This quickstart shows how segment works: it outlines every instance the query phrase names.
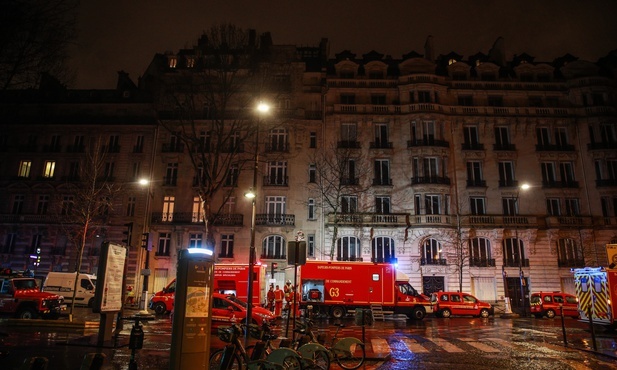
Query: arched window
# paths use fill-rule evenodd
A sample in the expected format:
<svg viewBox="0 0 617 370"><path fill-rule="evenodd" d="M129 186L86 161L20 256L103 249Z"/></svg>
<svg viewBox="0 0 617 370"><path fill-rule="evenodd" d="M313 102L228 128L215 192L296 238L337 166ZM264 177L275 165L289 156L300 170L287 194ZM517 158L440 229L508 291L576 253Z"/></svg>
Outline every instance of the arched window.
<svg viewBox="0 0 617 370"><path fill-rule="evenodd" d="M429 238L424 242L422 252L422 256L421 265L446 265L446 260L442 258L442 248L441 243L434 239Z"/></svg>
<svg viewBox="0 0 617 370"><path fill-rule="evenodd" d="M558 267L584 267L584 260L582 254L580 250L577 246L575 240L568 238L562 238L557 241L558 263Z"/></svg>
<svg viewBox="0 0 617 370"><path fill-rule="evenodd" d="M503 247L504 262L504 266L509 267L528 267L529 264L527 259L525 259L524 244L522 240L515 238L509 238L504 240Z"/></svg>
<svg viewBox="0 0 617 370"><path fill-rule="evenodd" d="M261 259L286 259L286 245L285 241L283 237L279 235L270 235L263 240L262 248L262 252Z"/></svg>
<svg viewBox="0 0 617 370"><path fill-rule="evenodd" d="M372 241L372 262L395 262L395 247L394 241L391 237L377 236Z"/></svg>
<svg viewBox="0 0 617 370"><path fill-rule="evenodd" d="M360 248L360 241L357 237L351 236L345 236L338 239L337 250L337 261L355 261L360 260L361 255Z"/></svg>
<svg viewBox="0 0 617 370"><path fill-rule="evenodd" d="M469 250L470 262L470 266L480 267L484 267L495 266L495 262L492 258L490 241L485 238L471 238L470 241Z"/></svg>

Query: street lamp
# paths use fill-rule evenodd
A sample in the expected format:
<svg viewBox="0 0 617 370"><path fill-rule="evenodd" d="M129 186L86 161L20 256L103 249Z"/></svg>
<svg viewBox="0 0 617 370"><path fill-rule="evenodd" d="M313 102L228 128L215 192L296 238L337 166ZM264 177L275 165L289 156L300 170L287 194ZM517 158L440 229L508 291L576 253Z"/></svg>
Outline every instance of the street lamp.
<svg viewBox="0 0 617 370"><path fill-rule="evenodd" d="M148 244L149 232L151 199L153 195L151 191L151 187L152 181L144 178L138 180L139 186L147 187L147 194L142 235L142 246L145 250L145 255L144 270L142 271L143 277L143 284L142 295L140 301L140 314L150 314L147 310L148 301L147 296L148 298L149 274L150 274L149 267L149 261L150 249ZM143 245L144 236L146 239L146 245Z"/></svg>
<svg viewBox="0 0 617 370"><path fill-rule="evenodd" d="M251 324L252 314L253 278L254 267L256 262L255 243L256 210L256 196L259 153L259 127L256 127L255 136L253 178L252 186L248 192L244 194L246 198L251 200L252 204L251 225L251 230L249 256L249 273L248 278L247 301L246 325L245 336L245 345L248 345L249 335L249 325ZM256 107L259 116L263 117L270 111L270 107L267 103L261 102Z"/></svg>
<svg viewBox="0 0 617 370"><path fill-rule="evenodd" d="M518 233L519 226L518 224L521 222L517 222L517 226L516 225L515 232L517 245L519 257L519 271L520 287L520 291L522 303L522 307L523 317L526 317L526 309L524 289L524 282L525 276L522 267L523 261L523 248L522 248ZM526 183L522 183L517 190L516 197L516 202L517 214L520 214L520 190L525 191L529 189L530 185Z"/></svg>

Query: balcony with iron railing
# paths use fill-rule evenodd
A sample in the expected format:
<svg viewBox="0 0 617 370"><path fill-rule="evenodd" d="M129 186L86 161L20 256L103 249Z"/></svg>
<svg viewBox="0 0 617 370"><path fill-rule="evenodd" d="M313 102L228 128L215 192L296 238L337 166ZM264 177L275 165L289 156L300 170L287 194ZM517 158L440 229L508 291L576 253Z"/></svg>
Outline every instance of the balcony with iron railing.
<svg viewBox="0 0 617 370"><path fill-rule="evenodd" d="M295 214L256 214L255 225L266 226L295 226Z"/></svg>
<svg viewBox="0 0 617 370"><path fill-rule="evenodd" d="M265 152L268 153L278 152L281 153L285 153L289 152L289 143L287 142L282 142L284 143L278 142L267 142L265 148Z"/></svg>
<svg viewBox="0 0 617 370"><path fill-rule="evenodd" d="M516 146L515 144L507 143L504 143L500 144L493 144L493 150L496 151L516 151Z"/></svg>
<svg viewBox="0 0 617 370"><path fill-rule="evenodd" d="M617 179L597 179L596 182L596 186L599 187L617 187Z"/></svg>
<svg viewBox="0 0 617 370"><path fill-rule="evenodd" d="M613 149L617 148L617 142L609 141L605 141L601 142L596 142L588 143L587 146L588 150L602 150Z"/></svg>
<svg viewBox="0 0 617 370"><path fill-rule="evenodd" d="M581 259L576 258L578 259L558 259L558 267L566 267L570 268L579 267L585 267L585 264L584 259L580 258Z"/></svg>
<svg viewBox="0 0 617 370"><path fill-rule="evenodd" d="M495 267L495 259L479 258L470 258L469 261L469 265L472 267Z"/></svg>
<svg viewBox="0 0 617 370"><path fill-rule="evenodd" d="M426 184L449 185L450 185L450 181L449 177L443 176L415 176L411 178L411 185Z"/></svg>
<svg viewBox="0 0 617 370"><path fill-rule="evenodd" d="M546 221L547 227L552 228L556 228L589 227L593 226L593 221L592 217L588 216L550 216L546 217Z"/></svg>
<svg viewBox="0 0 617 370"><path fill-rule="evenodd" d="M473 228L496 228L500 227L507 228L517 227L534 228L543 227L544 225L538 224L538 218L534 216L519 215L515 216L499 215L466 215L461 217L461 226Z"/></svg>
<svg viewBox="0 0 617 370"><path fill-rule="evenodd" d="M485 150L484 149L484 144L478 143L463 143L462 146L462 150L479 151Z"/></svg>
<svg viewBox="0 0 617 370"><path fill-rule="evenodd" d="M397 227L407 226L409 222L409 215L404 213L390 214L366 213L331 213L327 215L327 224L332 225L336 223L338 225L346 225L350 226L355 225L366 225L386 227L390 226Z"/></svg>
<svg viewBox="0 0 617 370"><path fill-rule="evenodd" d="M479 187L483 187L484 189L487 185L486 184L486 180L470 179L469 178L466 182L467 188Z"/></svg>
<svg viewBox="0 0 617 370"><path fill-rule="evenodd" d="M420 147L434 146L439 147L449 147L449 142L445 140L436 139L432 138L425 138L421 139L409 140L407 142L407 148Z"/></svg>
<svg viewBox="0 0 617 370"><path fill-rule="evenodd" d="M361 148L360 142L351 140L343 140L337 142L337 148L342 149L357 149Z"/></svg>
<svg viewBox="0 0 617 370"><path fill-rule="evenodd" d="M337 256L336 259L336 261L355 262L361 262L363 261L363 257L347 256L348 257L343 256Z"/></svg>
<svg viewBox="0 0 617 370"><path fill-rule="evenodd" d="M369 148L372 149L392 149L393 147L393 143L385 140L377 140L369 143Z"/></svg>
<svg viewBox="0 0 617 370"><path fill-rule="evenodd" d="M280 186L284 187L288 186L288 176L264 176L263 179L263 185L266 186Z"/></svg>
<svg viewBox="0 0 617 370"><path fill-rule="evenodd" d="M519 185L517 180L507 179L500 179L498 184L500 188L509 187L518 187Z"/></svg>
<svg viewBox="0 0 617 370"><path fill-rule="evenodd" d="M425 266L426 265L438 265L443 266L447 265L447 261L446 259L436 258L421 258L421 265Z"/></svg>
<svg viewBox="0 0 617 370"><path fill-rule="evenodd" d="M504 267L529 267L529 259L524 259L522 260L518 258L513 258L515 259L504 259L503 264Z"/></svg>
<svg viewBox="0 0 617 370"><path fill-rule="evenodd" d="M165 212L153 212L151 215L151 224L198 224L203 223L203 217L201 213L187 212L175 212L171 213ZM243 226L243 214L222 214L220 215L213 216L210 222L216 226Z"/></svg>
<svg viewBox="0 0 617 370"><path fill-rule="evenodd" d="M566 144L537 144L536 147L536 151L547 151L551 152L556 151L565 151L570 152L575 151L575 149L574 145Z"/></svg>
<svg viewBox="0 0 617 370"><path fill-rule="evenodd" d="M278 253L264 253L260 254L260 259L265 260L263 259L274 260L283 260L287 258L286 253L284 252L280 252Z"/></svg>
<svg viewBox="0 0 617 370"><path fill-rule="evenodd" d="M354 185L358 185L359 183L359 178L355 177L352 178L348 177L342 177L340 180L340 185L347 186Z"/></svg>
<svg viewBox="0 0 617 370"><path fill-rule="evenodd" d="M557 188L579 188L579 184L578 181L570 180L566 180L564 181L542 181L542 187L546 189Z"/></svg>
<svg viewBox="0 0 617 370"><path fill-rule="evenodd" d="M372 185L375 186L392 186L392 179L390 178L373 178Z"/></svg>

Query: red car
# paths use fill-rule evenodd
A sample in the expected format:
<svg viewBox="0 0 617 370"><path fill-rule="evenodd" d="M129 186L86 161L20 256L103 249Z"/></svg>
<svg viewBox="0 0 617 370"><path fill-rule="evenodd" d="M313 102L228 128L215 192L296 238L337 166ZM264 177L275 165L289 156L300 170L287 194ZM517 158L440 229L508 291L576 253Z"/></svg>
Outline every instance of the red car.
<svg viewBox="0 0 617 370"><path fill-rule="evenodd" d="M238 299L232 295L226 295L218 293L213 293L212 312L212 326L215 327L215 323L224 326L230 325L233 319L237 322L244 322L246 318L247 303ZM251 310L252 322L261 326L264 321L271 322L276 318L272 312L259 306L253 306Z"/></svg>

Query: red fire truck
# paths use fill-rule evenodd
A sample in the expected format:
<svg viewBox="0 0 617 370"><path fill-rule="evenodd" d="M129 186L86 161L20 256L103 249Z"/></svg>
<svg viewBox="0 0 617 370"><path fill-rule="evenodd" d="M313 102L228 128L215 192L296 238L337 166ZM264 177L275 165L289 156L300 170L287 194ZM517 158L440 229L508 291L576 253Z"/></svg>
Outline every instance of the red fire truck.
<svg viewBox="0 0 617 370"><path fill-rule="evenodd" d="M311 306L314 313L327 314L335 318L343 317L351 310L369 308L373 305L381 305L384 311L391 311L396 314L404 314L413 319L420 320L424 318L427 313L432 313L432 306L429 297L420 293L410 285L408 276L401 273L397 273L394 265L383 263L349 262L307 261L305 265L300 266L299 275L301 290L301 300L300 307L305 309Z"/></svg>
<svg viewBox="0 0 617 370"><path fill-rule="evenodd" d="M247 302L248 275L249 265L227 264L215 264L214 269L214 279L213 288L215 292L226 294L233 294L242 301ZM172 311L174 304L176 279L174 279L161 291L156 293L150 300L149 308L160 314ZM254 265L254 272L252 304L259 306L265 301L267 288L266 265Z"/></svg>

